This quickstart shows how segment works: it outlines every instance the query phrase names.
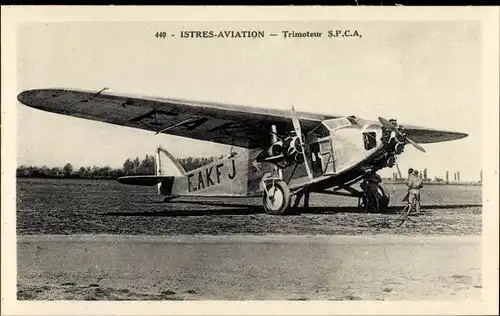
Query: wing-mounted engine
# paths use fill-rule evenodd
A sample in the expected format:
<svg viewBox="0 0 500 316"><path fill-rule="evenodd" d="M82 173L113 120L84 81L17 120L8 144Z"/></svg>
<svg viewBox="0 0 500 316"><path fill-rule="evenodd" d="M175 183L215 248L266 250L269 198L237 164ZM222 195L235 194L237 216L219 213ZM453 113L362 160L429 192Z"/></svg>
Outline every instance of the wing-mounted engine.
<svg viewBox="0 0 500 316"><path fill-rule="evenodd" d="M290 136L287 137L283 142L283 149L285 157L289 160L296 163L302 163L304 160L303 153L303 149L301 145L301 141L300 137L302 137L302 143L306 143L305 142L303 135L299 136L293 131L292 131Z"/></svg>
<svg viewBox="0 0 500 316"><path fill-rule="evenodd" d="M292 105L291 114L292 122L294 129L290 131L283 137L278 136L276 127L275 125L271 126L272 140L271 146L256 157L256 162L268 162L273 163L280 168L283 169L293 164L299 164L304 163L309 179L313 178L309 165L305 158L308 150L308 146L306 142L304 134L302 132L300 121Z"/></svg>
<svg viewBox="0 0 500 316"><path fill-rule="evenodd" d="M268 149L259 154L257 158L257 162L269 162L275 164L281 168L285 168L291 165L296 163L300 163L304 162L303 149L301 145L301 141L299 137L303 137L302 138L304 144L304 135L298 136L295 131L292 131L286 136L278 139L271 144Z"/></svg>

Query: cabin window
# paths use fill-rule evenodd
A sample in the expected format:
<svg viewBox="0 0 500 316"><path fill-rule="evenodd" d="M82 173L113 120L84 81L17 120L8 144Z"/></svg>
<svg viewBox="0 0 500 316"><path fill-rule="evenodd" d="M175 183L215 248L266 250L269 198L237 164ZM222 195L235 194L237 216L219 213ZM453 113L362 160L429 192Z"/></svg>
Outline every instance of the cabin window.
<svg viewBox="0 0 500 316"><path fill-rule="evenodd" d="M377 143L376 137L376 133L374 132L367 132L363 133L363 138L365 150L370 150L376 147Z"/></svg>

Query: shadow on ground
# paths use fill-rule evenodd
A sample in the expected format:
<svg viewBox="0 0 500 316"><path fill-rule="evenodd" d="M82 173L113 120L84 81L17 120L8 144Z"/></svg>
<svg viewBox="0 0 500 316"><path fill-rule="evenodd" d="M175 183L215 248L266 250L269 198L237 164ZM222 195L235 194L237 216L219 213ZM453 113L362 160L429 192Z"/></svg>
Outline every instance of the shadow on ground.
<svg viewBox="0 0 500 316"><path fill-rule="evenodd" d="M160 216L168 217L187 216L210 216L233 215L241 215L264 214L266 213L262 206L244 204L242 203L229 203L209 201L182 201L181 200L166 202L152 202L155 203L167 204L172 207L167 210L144 212L110 212L99 214L103 216ZM305 214L323 214L356 213L366 213L362 208L351 206L332 207L330 206L314 206L309 208L299 207L292 207L287 214L289 216ZM453 204L447 205L422 205L420 209L425 210L468 208L481 207L481 204L471 204L467 205ZM178 209L174 206L181 205L197 205L221 207L220 209L201 209ZM402 206L389 206L382 214L397 214L402 210Z"/></svg>

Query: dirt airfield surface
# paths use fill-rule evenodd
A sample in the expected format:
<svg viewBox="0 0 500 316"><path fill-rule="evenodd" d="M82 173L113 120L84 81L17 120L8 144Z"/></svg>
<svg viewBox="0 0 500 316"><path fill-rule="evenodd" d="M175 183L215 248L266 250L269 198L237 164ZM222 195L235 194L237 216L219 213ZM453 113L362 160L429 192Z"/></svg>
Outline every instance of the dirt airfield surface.
<svg viewBox="0 0 500 316"><path fill-rule="evenodd" d="M112 181L17 179L18 300L252 300L449 300L480 299L482 290L481 269L481 229L482 211L480 186L426 186L423 192L423 214L399 228L394 226L405 189L398 185L387 186L392 198L389 214L364 214L356 208L356 200L347 198L312 195L312 208L295 210L291 216L271 216L263 213L259 199L180 199L165 204L155 193L155 189L121 185ZM379 226L384 220L391 226L387 228Z"/></svg>
<svg viewBox="0 0 500 316"><path fill-rule="evenodd" d="M415 219L416 223L408 223L399 228L383 228L377 225L385 219L390 224L396 221L403 205L401 201L405 194L404 187L400 185L388 185L387 189L391 195L391 206L387 214L367 214L360 211L354 198L313 194L310 209L298 208L290 216L272 216L265 214L259 198L235 198L227 199L205 198L181 198L165 203L156 193L156 187L142 187L122 185L114 181L25 179L19 179L17 183L17 235L46 234L91 234L162 235L215 235L242 234L261 235L265 234L322 235L365 235L380 234L425 235L476 235L481 233L482 217L481 186L426 186L422 192L423 214Z"/></svg>

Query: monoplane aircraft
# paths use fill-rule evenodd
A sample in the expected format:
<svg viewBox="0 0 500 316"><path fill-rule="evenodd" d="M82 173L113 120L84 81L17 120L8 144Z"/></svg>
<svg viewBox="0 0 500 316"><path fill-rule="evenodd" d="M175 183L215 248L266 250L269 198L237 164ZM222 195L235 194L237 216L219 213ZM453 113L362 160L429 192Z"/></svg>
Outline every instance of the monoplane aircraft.
<svg viewBox="0 0 500 316"><path fill-rule="evenodd" d="M304 206L308 207L310 193L319 193L350 196L363 199L365 195L353 186L384 168L394 166L398 155L402 154L409 143L422 152L426 152L418 143L435 143L465 138L467 134L399 124L393 119L389 120L379 117L379 121L371 121L352 116L339 116L295 111L293 106L290 111L162 98L144 97L105 93L106 88L96 92L67 89L40 89L24 91L18 95L18 100L25 105L45 111L134 128L148 130L158 134L168 134L239 147L240 151L231 151L226 157L197 169L187 172L166 149L158 148L156 175L123 176L117 180L121 183L135 185L158 186L158 193L165 196L165 201L180 196L202 196L235 197L262 196L264 209L271 214L283 214L289 211L292 198L296 207L304 196ZM380 188L381 194L389 201L384 189Z"/></svg>

